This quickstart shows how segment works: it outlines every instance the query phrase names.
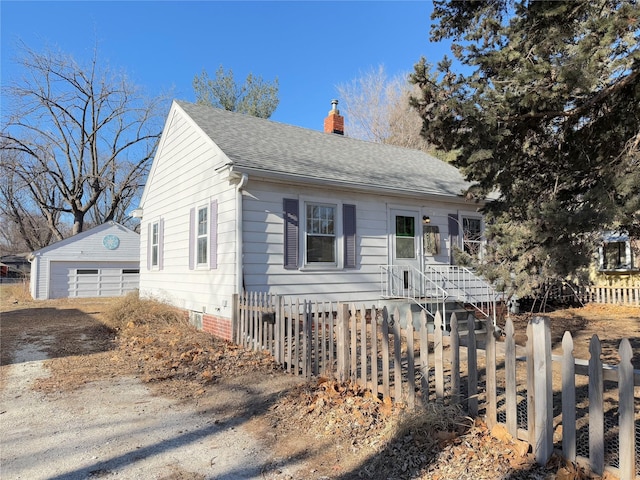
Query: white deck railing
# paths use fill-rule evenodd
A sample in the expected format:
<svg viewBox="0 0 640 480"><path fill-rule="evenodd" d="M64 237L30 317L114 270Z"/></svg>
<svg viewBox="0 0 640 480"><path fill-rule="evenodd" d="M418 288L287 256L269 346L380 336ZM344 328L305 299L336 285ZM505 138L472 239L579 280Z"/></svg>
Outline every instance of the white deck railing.
<svg viewBox="0 0 640 480"><path fill-rule="evenodd" d="M381 297L387 299L407 299L419 305L432 319L436 311L441 311L445 319L446 301L449 295L445 289L425 276L424 273L412 266L400 265L383 265L380 267L381 277Z"/></svg>
<svg viewBox="0 0 640 480"><path fill-rule="evenodd" d="M448 292L449 297L472 307L487 318L492 317L493 324L496 325L496 301L501 295L494 290L493 286L472 271L464 267L452 265L425 265L425 277L432 283L438 284L440 287Z"/></svg>
<svg viewBox="0 0 640 480"><path fill-rule="evenodd" d="M432 312L440 309L444 317L446 301L455 301L468 305L487 318L491 318L495 327L496 324L496 301L500 296L490 284L467 268L448 265L425 265L423 272L411 266L397 265L382 265L381 270L381 298L401 298L410 300L421 306L429 315L433 316ZM428 304L435 304L436 309L424 308Z"/></svg>

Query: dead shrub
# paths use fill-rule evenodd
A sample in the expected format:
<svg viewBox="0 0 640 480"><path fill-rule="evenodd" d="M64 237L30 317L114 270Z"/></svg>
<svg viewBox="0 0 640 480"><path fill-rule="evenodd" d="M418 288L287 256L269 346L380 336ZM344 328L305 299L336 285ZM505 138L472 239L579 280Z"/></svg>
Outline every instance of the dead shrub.
<svg viewBox="0 0 640 480"><path fill-rule="evenodd" d="M186 323L185 317L183 312L175 307L151 298L140 298L137 291L130 293L114 302L110 309L106 313L106 318L112 327L122 329L128 326L135 326L150 325L161 326L174 325L180 323Z"/></svg>

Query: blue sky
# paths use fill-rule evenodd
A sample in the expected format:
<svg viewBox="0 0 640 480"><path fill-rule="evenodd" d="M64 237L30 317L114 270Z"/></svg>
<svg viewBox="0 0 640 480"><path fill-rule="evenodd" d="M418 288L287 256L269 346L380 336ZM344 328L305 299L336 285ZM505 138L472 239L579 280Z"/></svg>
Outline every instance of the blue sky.
<svg viewBox="0 0 640 480"><path fill-rule="evenodd" d="M14 63L17 42L22 41L36 51L52 45L82 61L90 56L97 40L101 60L117 70L122 69L151 95L171 91L174 98L194 101L192 82L195 75L205 70L213 77L217 68L232 69L237 80L243 80L250 71L268 81L278 77L280 84L280 103L271 120L321 130L332 99L337 97L336 86L357 78L370 69L383 65L389 75L410 71L422 55L434 64L448 51L446 47L429 43L431 2L423 1L240 1L228 2L206 1L177 2L171 1L45 1L41 2L4 0L0 2L1 28L1 80L3 85L20 74Z"/></svg>

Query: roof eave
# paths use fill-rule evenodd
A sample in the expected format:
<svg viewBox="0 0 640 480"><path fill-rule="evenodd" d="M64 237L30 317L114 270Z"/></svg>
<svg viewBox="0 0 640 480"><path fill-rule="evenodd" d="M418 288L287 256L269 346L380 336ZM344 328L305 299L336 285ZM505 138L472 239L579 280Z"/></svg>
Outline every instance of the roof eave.
<svg viewBox="0 0 640 480"><path fill-rule="evenodd" d="M368 184L315 177L307 175L303 175L279 172L257 168L228 164L229 176L232 177L244 173L248 174L252 178L258 177L281 183L289 183L293 182L299 184L341 188L347 188L361 192L380 194L388 194L412 197L440 199L447 198L465 199L463 192L457 194L449 193L443 193L413 190L401 187L397 187L376 185L375 188Z"/></svg>

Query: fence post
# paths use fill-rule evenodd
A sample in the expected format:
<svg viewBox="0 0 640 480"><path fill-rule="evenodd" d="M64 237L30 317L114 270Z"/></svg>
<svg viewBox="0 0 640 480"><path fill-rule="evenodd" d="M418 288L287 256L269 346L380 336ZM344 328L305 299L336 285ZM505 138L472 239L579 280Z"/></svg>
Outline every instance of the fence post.
<svg viewBox="0 0 640 480"><path fill-rule="evenodd" d="M280 363L284 365L284 360L282 352L283 342L283 333L284 331L282 323L281 300L281 296L277 295L275 297L274 307L275 311L274 315L275 319L274 330L274 351L276 360Z"/></svg>
<svg viewBox="0 0 640 480"><path fill-rule="evenodd" d="M564 457L573 462L576 460L576 442L575 375L575 359L573 354L574 346L572 337L569 331L565 331L562 341L563 356L562 361L562 391L561 395L562 401L562 450Z"/></svg>
<svg viewBox="0 0 640 480"><path fill-rule="evenodd" d="M444 353L443 338L443 322L439 309L436 313L434 320L434 364L435 378L436 400L438 402L444 402L444 365L443 357Z"/></svg>
<svg viewBox="0 0 640 480"><path fill-rule="evenodd" d="M372 394L374 399L378 399L378 341L377 343L378 335L377 330L378 324L377 326L378 313L374 305L371 309L371 370Z"/></svg>
<svg viewBox="0 0 640 480"><path fill-rule="evenodd" d="M589 463L592 471L601 476L604 471L604 401L603 397L604 387L602 370L601 349L601 345L598 337L594 334L591 338L589 348L590 354L589 367L589 385L588 389L589 393Z"/></svg>
<svg viewBox="0 0 640 480"><path fill-rule="evenodd" d="M530 320L527 325L526 333L527 339L526 345L527 397L527 434L529 445L535 445L535 416L536 402L534 388L534 366L533 343L533 330L532 323Z"/></svg>
<svg viewBox="0 0 640 480"><path fill-rule="evenodd" d="M358 344L357 311L355 304L352 304L350 308L349 332L351 342L350 357L350 378L353 383L357 383L358 379Z"/></svg>
<svg viewBox="0 0 640 480"><path fill-rule="evenodd" d="M451 363L451 389L452 403L456 404L460 403L461 390L460 359L460 349L459 326L456 313L454 311L451 315L449 324L450 326L450 341Z"/></svg>
<svg viewBox="0 0 640 480"><path fill-rule="evenodd" d="M472 314L467 314L467 345L468 385L468 396L467 405L469 414L473 417L478 416L478 385L477 348L475 334L475 319Z"/></svg>
<svg viewBox="0 0 640 480"><path fill-rule="evenodd" d="M397 306L394 310L393 322L392 329L394 341L393 340L394 352L394 395L396 403L400 403L403 401L402 394L402 356L400 316Z"/></svg>
<svg viewBox="0 0 640 480"><path fill-rule="evenodd" d="M235 343L238 344L240 343L240 338L239 313L240 309L239 294L236 293L232 295L232 311L231 316L232 330Z"/></svg>
<svg viewBox="0 0 640 480"><path fill-rule="evenodd" d="M516 364L516 348L514 327L512 320L508 318L505 325L505 383L505 390L506 422L508 432L515 438L517 438L518 419L517 404Z"/></svg>
<svg viewBox="0 0 640 480"><path fill-rule="evenodd" d="M415 368L414 345L414 331L412 314L410 309L407 314L407 330L406 334L407 338L407 368L408 390L407 403L410 410L415 409Z"/></svg>
<svg viewBox="0 0 640 480"><path fill-rule="evenodd" d="M428 326L426 312L423 310L420 315L420 366L421 390L423 397L423 402L425 407L429 400L429 373L428 350Z"/></svg>
<svg viewBox="0 0 640 480"><path fill-rule="evenodd" d="M533 340L533 378L535 403L534 420L534 429L535 441L533 448L537 463L544 466L553 454L553 405L551 343L551 338L549 318L536 316L531 320Z"/></svg>
<svg viewBox="0 0 640 480"><path fill-rule="evenodd" d="M349 319L350 317L348 304L338 304L337 327L337 364L338 370L337 374L339 382L346 382L349 378L350 355L349 348L350 339L349 336Z"/></svg>
<svg viewBox="0 0 640 480"><path fill-rule="evenodd" d="M496 347L495 328L491 321L487 321L486 362L486 418L487 424L490 428L494 426L497 420L497 394L496 390L497 386L496 373Z"/></svg>
<svg viewBox="0 0 640 480"><path fill-rule="evenodd" d="M621 359L618 372L619 377L618 381L619 387L619 437L620 459L620 479L633 479L636 473L635 468L634 421L634 390L633 367L631 362L633 355L632 349L629 340L625 338L621 342L619 349L619 354Z"/></svg>

